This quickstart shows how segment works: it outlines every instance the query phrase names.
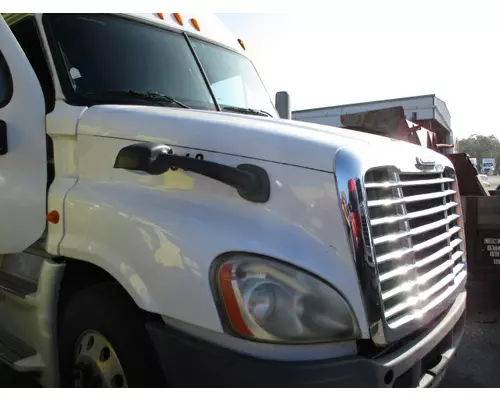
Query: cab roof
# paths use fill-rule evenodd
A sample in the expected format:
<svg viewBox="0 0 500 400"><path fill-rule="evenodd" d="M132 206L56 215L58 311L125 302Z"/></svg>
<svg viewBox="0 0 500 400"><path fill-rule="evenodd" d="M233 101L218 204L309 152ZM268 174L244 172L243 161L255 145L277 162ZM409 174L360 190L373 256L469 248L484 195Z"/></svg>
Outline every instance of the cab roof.
<svg viewBox="0 0 500 400"><path fill-rule="evenodd" d="M127 13L125 14L115 14L152 25L163 27L183 32L186 32L195 37L217 43L241 53L245 52L243 46L240 41L214 14L192 13ZM25 17L34 14L8 13L2 13L2 16L9 26Z"/></svg>

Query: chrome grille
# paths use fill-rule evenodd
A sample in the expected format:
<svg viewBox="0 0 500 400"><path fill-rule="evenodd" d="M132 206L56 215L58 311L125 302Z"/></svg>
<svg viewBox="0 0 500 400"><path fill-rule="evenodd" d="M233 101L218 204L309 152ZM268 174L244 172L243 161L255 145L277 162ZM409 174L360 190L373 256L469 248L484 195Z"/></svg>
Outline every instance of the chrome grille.
<svg viewBox="0 0 500 400"><path fill-rule="evenodd" d="M429 311L449 296L465 277L466 271L464 256L460 205L454 189L455 181L448 172L438 173L403 173L391 168L376 168L368 171L365 176L366 204L368 210L366 226L369 226L373 257L378 273L378 280L384 316L389 327L393 329L397 328Z"/></svg>

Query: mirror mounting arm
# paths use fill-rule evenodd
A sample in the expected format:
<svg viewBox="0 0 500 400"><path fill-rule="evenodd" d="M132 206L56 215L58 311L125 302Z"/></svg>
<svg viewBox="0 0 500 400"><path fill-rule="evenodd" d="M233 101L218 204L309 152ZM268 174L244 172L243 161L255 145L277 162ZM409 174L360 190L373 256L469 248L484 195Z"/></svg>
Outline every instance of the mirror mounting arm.
<svg viewBox="0 0 500 400"><path fill-rule="evenodd" d="M270 199L270 183L268 174L263 168L252 164L243 164L233 167L214 162L172 154L171 148L165 145L156 143L137 143L122 148L116 158L114 168L132 171L142 171L154 175L160 175L170 170L179 168L202 175L221 182L236 189L241 197L251 202L264 203Z"/></svg>

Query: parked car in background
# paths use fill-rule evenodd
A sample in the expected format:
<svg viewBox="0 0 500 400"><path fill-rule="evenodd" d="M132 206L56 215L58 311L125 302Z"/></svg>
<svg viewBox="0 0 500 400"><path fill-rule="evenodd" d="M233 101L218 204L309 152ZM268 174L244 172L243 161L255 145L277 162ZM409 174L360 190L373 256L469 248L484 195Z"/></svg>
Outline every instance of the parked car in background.
<svg viewBox="0 0 500 400"><path fill-rule="evenodd" d="M496 169L495 160L494 158L484 158L482 161L482 173L485 174L489 176L493 175Z"/></svg>

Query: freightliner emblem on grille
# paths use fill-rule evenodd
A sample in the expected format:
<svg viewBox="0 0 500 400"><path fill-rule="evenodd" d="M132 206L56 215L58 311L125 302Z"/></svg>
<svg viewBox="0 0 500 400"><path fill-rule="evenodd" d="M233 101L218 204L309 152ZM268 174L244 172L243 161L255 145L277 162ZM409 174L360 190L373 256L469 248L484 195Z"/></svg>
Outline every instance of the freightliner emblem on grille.
<svg viewBox="0 0 500 400"><path fill-rule="evenodd" d="M416 164L417 168L431 168L435 166L435 161L431 160L427 160L420 157L416 157Z"/></svg>

